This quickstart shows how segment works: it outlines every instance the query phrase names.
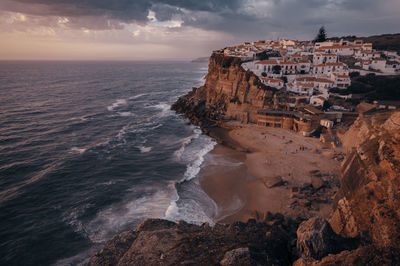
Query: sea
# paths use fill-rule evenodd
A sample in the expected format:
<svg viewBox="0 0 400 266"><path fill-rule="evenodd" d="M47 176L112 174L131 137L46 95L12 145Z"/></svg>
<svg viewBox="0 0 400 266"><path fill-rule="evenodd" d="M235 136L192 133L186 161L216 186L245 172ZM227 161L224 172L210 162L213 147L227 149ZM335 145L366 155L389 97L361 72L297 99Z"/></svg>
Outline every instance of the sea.
<svg viewBox="0 0 400 266"><path fill-rule="evenodd" d="M176 221L182 220L198 224L206 222L212 223L217 211L216 203L200 188L198 177L205 156L217 144L214 140L203 134L199 128L190 124L188 120L170 109L171 104L194 87L203 85L208 63L174 62L133 62L13 61L0 61L0 265L77 265L92 255L112 236L123 231L135 229L145 218L160 218Z"/></svg>

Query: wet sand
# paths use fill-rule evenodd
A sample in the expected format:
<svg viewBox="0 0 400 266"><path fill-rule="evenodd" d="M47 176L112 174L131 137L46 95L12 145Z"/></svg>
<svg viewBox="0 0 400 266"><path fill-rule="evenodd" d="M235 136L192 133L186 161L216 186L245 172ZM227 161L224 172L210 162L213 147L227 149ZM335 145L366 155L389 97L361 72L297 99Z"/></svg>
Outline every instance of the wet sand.
<svg viewBox="0 0 400 266"><path fill-rule="evenodd" d="M318 203L315 208L311 210L299 207L295 208L291 207L293 200L290 189L294 187L300 187L313 181L310 171L315 170L334 175L338 174L340 163L332 159L334 150L322 148L318 138L306 138L296 133L281 129L261 127L254 125L243 125L236 123L230 123L226 125L230 130L219 130L215 133L217 138L223 139L223 145L217 145L214 150L207 155L205 163L199 177L200 183L205 192L218 204L218 215L214 219L220 222L230 223L236 221L245 221L254 217L256 211L261 214L269 211L274 213L278 212L294 218L299 216L308 217L320 215L326 218L330 210L330 204ZM277 186L270 186L278 182Z"/></svg>

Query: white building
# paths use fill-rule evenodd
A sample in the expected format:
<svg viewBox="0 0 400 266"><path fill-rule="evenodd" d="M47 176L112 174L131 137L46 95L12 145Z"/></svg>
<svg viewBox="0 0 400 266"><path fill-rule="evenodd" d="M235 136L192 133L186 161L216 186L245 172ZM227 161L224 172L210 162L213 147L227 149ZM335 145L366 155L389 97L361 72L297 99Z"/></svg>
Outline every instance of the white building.
<svg viewBox="0 0 400 266"><path fill-rule="evenodd" d="M331 73L336 73L342 75L348 75L349 72L346 64L339 62L335 62L337 63L330 63L315 65L313 69L313 73L316 75L325 76L330 76Z"/></svg>
<svg viewBox="0 0 400 266"><path fill-rule="evenodd" d="M319 51L323 51L326 53L334 53L341 56L350 56L354 54L354 47L352 46L348 46L335 45L327 47L322 47L317 50Z"/></svg>
<svg viewBox="0 0 400 266"><path fill-rule="evenodd" d="M269 78L260 78L263 84L265 84L267 86L272 87L278 89L279 89L283 88L284 84L283 80L279 79Z"/></svg>
<svg viewBox="0 0 400 266"><path fill-rule="evenodd" d="M314 85L309 83L296 82L295 80L295 82L286 84L286 90L290 92L297 93L297 94L310 96L313 94L314 90Z"/></svg>
<svg viewBox="0 0 400 266"><path fill-rule="evenodd" d="M283 75L287 75L296 74L297 70L297 64L296 62L284 61L280 61L281 70Z"/></svg>
<svg viewBox="0 0 400 266"><path fill-rule="evenodd" d="M311 62L309 60L305 60L303 59L297 62L297 70L299 74L308 74L311 70Z"/></svg>
<svg viewBox="0 0 400 266"><path fill-rule="evenodd" d="M310 100L310 104L314 106L321 106L321 107L323 106L326 99L323 97L319 95L314 95L312 96L311 96Z"/></svg>
<svg viewBox="0 0 400 266"><path fill-rule="evenodd" d="M339 60L338 59L337 55L333 54L319 53L315 53L313 56L313 64L316 65L330 63L335 63Z"/></svg>
<svg viewBox="0 0 400 266"><path fill-rule="evenodd" d="M385 72L386 68L386 60L381 58L376 58L371 61L370 69L377 70L383 72Z"/></svg>
<svg viewBox="0 0 400 266"><path fill-rule="evenodd" d="M349 75L341 75L334 73L332 73L330 78L334 83L333 82L333 87L338 87L336 88L344 89L350 86L351 84L351 80Z"/></svg>
<svg viewBox="0 0 400 266"><path fill-rule="evenodd" d="M259 76L261 76L263 72L264 73L268 74L269 73L274 73L274 66L280 65L279 64L277 60L264 60L255 63L255 74ZM278 74L277 72L276 74ZM280 76L280 73L279 74Z"/></svg>

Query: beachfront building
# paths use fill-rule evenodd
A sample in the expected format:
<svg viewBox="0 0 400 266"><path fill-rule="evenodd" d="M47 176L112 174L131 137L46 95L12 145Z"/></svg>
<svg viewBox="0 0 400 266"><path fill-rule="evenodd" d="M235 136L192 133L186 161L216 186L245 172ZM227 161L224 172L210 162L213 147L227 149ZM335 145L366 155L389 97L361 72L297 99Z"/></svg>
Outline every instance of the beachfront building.
<svg viewBox="0 0 400 266"><path fill-rule="evenodd" d="M286 111L267 109L263 109L258 111L257 120L257 125L262 126L278 128L283 128L288 130L292 130L300 133L305 136L311 135L319 126L319 122L320 120L318 116L298 111Z"/></svg>

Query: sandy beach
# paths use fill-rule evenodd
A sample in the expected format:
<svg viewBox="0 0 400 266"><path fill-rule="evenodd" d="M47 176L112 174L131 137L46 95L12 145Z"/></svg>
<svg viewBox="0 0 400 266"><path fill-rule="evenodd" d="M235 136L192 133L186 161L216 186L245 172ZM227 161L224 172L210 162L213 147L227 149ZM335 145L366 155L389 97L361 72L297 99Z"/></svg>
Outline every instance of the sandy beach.
<svg viewBox="0 0 400 266"><path fill-rule="evenodd" d="M332 158L341 149L324 149L318 138L306 138L294 132L281 129L262 127L255 125L244 125L235 122L224 125L231 129L222 134L221 130L217 133L220 139L224 140L224 145L217 145L213 151L207 156L205 164L200 174L200 182L203 189L217 204L219 212L215 220L221 222L246 221L250 218L262 219L266 212L281 213L294 218L299 217L309 217L317 215L327 217L330 211L330 202L336 188L332 185L337 183L340 162ZM320 200L322 194L326 200Z"/></svg>

